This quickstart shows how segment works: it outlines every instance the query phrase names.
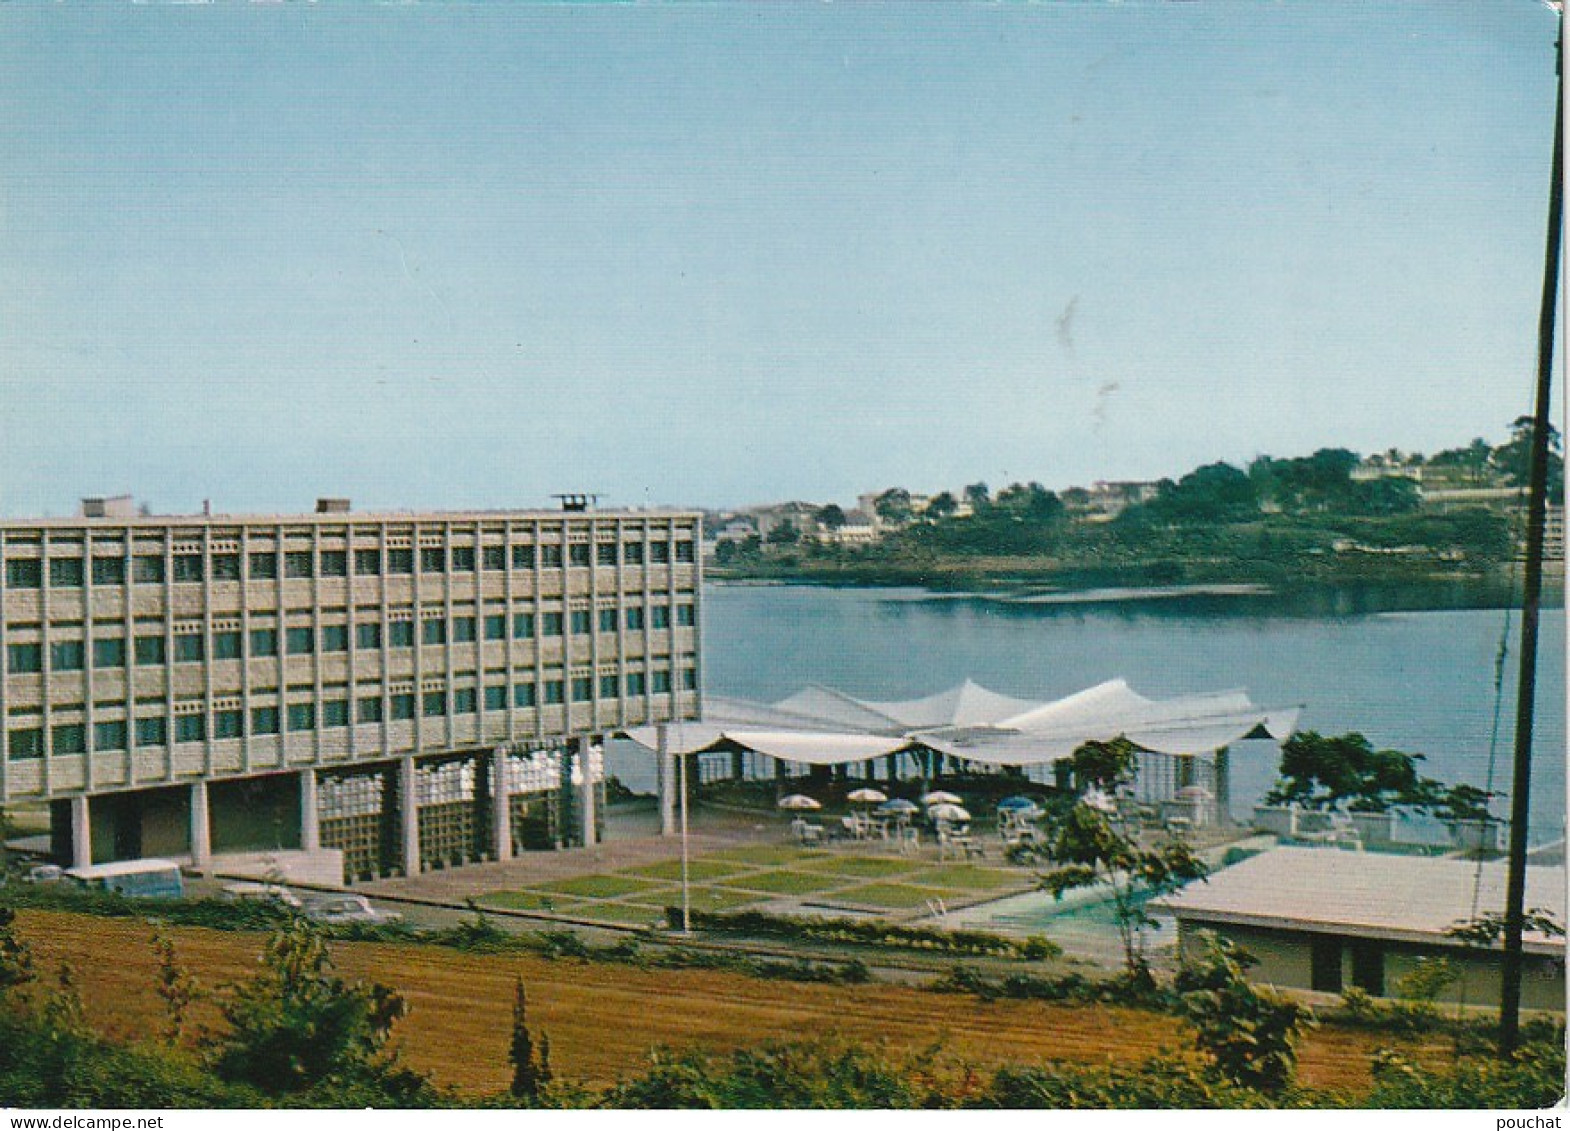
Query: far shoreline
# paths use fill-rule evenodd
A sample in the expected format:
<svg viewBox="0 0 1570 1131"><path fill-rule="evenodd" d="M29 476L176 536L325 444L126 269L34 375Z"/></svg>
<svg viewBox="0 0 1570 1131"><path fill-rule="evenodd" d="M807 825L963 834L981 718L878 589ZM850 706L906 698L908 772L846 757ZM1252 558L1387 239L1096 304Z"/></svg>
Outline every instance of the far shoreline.
<svg viewBox="0 0 1570 1131"><path fill-rule="evenodd" d="M1209 580L1163 584L1097 580L1074 585L1070 580L1041 577L950 576L936 579L901 574L876 576L826 576L815 573L762 576L709 571L705 581L723 588L806 588L878 591L919 590L918 601L977 601L1012 610L1046 612L1160 606L1174 609L1202 605L1205 611L1350 615L1402 611L1505 610L1521 606L1520 586L1507 576L1484 576L1423 578L1311 577L1284 584L1255 580ZM1562 562L1544 582L1543 606L1547 611L1564 609L1564 578Z"/></svg>

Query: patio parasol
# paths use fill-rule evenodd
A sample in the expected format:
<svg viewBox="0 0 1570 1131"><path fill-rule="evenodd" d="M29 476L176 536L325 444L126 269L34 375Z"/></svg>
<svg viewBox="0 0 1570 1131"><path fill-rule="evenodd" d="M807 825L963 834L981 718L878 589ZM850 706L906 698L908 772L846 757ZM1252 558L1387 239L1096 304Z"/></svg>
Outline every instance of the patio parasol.
<svg viewBox="0 0 1570 1131"><path fill-rule="evenodd" d="M811 797L800 794L792 794L781 799L778 803L778 808L791 811L812 811L821 809L821 804Z"/></svg>
<svg viewBox="0 0 1570 1131"><path fill-rule="evenodd" d="M923 795L920 800L923 805L932 806L945 804L958 805L962 804L963 799L952 793L942 790L929 792Z"/></svg>
<svg viewBox="0 0 1570 1131"><path fill-rule="evenodd" d="M1032 799L1023 795L1013 795L1000 800L997 804L996 809L1004 811L1015 811L1040 810L1040 806Z"/></svg>
<svg viewBox="0 0 1570 1131"><path fill-rule="evenodd" d="M1092 809L1104 813L1116 813L1116 805L1112 798L1099 789L1093 787L1086 790L1081 799L1083 804Z"/></svg>
<svg viewBox="0 0 1570 1131"><path fill-rule="evenodd" d="M883 814L908 814L920 811L918 806L909 800L901 798L896 798L885 802L877 807L876 812Z"/></svg>
<svg viewBox="0 0 1570 1131"><path fill-rule="evenodd" d="M962 823L971 821L971 814L959 805L951 803L941 803L931 807L928 811L928 817L935 822Z"/></svg>
<svg viewBox="0 0 1570 1131"><path fill-rule="evenodd" d="M864 787L851 792L847 796L847 800L856 803L875 804L889 801L887 795L881 791L868 787Z"/></svg>

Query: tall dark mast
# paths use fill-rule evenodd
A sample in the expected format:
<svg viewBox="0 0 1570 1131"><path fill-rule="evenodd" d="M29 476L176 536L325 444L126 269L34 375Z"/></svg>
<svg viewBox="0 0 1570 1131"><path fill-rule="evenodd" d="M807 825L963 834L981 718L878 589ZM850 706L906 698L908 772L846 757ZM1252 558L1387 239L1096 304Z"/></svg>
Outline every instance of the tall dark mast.
<svg viewBox="0 0 1570 1131"><path fill-rule="evenodd" d="M1507 1057L1518 1045L1521 987L1525 876L1538 631L1547 493L1549 418L1562 219L1562 142L1564 90L1562 57L1563 15L1556 51L1557 91L1548 225L1538 337L1538 369L1530 459L1526 558L1509 845L1509 867L1505 914L1501 1001L1500 1052Z"/></svg>

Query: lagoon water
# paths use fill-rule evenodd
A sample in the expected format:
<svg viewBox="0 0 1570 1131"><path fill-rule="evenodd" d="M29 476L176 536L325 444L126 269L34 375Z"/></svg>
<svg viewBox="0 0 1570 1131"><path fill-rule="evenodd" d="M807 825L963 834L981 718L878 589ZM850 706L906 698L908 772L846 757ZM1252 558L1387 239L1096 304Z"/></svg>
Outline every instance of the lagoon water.
<svg viewBox="0 0 1570 1131"><path fill-rule="evenodd" d="M1378 611L1392 602L1364 594L1328 594L1305 604L1253 594L1062 604L1009 601L987 596L934 594L923 590L712 584L706 590L704 610L705 682L710 693L762 700L778 699L816 681L868 699L895 699L933 693L968 677L1002 694L1052 699L1118 676L1149 697L1242 687L1261 705L1303 705L1302 727L1330 734L1359 730L1376 745L1426 754L1424 774L1449 782L1486 783L1495 707L1495 659L1508 614L1502 609ZM1562 608L1543 614L1531 814L1534 843L1562 837L1565 823L1565 620ZM1277 753L1271 743L1249 742L1234 747L1233 811L1241 818L1276 778ZM1510 631L1494 778L1497 789L1509 789L1520 616L1508 613Z"/></svg>

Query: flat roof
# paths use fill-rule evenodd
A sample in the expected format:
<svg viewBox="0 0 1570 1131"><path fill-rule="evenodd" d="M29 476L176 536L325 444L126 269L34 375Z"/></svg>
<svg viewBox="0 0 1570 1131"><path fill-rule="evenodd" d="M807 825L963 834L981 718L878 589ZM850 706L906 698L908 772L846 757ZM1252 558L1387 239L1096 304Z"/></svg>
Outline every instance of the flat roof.
<svg viewBox="0 0 1570 1131"><path fill-rule="evenodd" d="M1479 863L1462 859L1350 851L1327 848L1276 848L1242 861L1157 902L1181 921L1239 925L1366 937L1433 945L1461 945L1444 934L1449 928L1472 918L1474 884L1477 892L1477 914L1504 913L1507 870L1503 862ZM1566 868L1562 865L1527 867L1525 908L1543 908L1562 924L1566 916ZM1563 955L1565 940L1530 931L1524 937L1525 948L1534 953Z"/></svg>
<svg viewBox="0 0 1570 1131"><path fill-rule="evenodd" d="M174 870L179 871L180 865L176 862L159 858L148 858L113 862L67 869L66 875L83 879L93 879L120 875Z"/></svg>
<svg viewBox="0 0 1570 1131"><path fill-rule="evenodd" d="M344 511L324 513L230 513L88 517L82 516L22 518L0 518L0 528L40 528L206 526L232 524L309 524L335 526L382 523L497 521L538 520L588 522L597 519L663 519L699 520L702 513L696 510L646 508L575 511L547 508L528 509L433 511Z"/></svg>

